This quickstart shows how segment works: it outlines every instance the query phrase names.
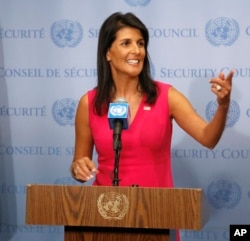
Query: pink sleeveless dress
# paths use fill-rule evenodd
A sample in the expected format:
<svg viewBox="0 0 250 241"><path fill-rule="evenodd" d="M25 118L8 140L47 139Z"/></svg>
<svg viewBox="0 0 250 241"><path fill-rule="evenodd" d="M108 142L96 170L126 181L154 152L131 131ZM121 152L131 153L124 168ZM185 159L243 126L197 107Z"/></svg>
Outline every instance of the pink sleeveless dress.
<svg viewBox="0 0 250 241"><path fill-rule="evenodd" d="M144 96L141 102L135 117L127 130L122 130L122 149L120 153L119 170L119 186L126 186L137 185L141 187L173 187L173 183L171 161L171 150L172 122L169 116L168 95L168 91L171 86L167 84L156 81L159 89L158 97L154 105L150 105L145 102L146 97ZM93 185L112 186L112 174L114 166L115 155L113 149L113 131L109 127L107 115L101 116L96 115L93 110L93 101L96 91L92 90L88 92L89 108L89 121L94 143L98 156L98 168L99 172Z"/></svg>

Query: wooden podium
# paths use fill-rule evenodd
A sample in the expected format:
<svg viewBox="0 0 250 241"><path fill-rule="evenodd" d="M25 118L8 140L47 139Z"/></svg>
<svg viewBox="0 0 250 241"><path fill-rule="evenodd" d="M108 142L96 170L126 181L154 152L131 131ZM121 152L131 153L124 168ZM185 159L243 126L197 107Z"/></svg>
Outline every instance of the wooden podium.
<svg viewBox="0 0 250 241"><path fill-rule="evenodd" d="M39 225L60 225L64 226L65 232L64 241L169 241L169 229L200 230L208 219L207 213L203 198L203 193L201 189L177 188L151 188L129 187L110 187L54 185L31 185L27 185L26 208L26 224Z"/></svg>

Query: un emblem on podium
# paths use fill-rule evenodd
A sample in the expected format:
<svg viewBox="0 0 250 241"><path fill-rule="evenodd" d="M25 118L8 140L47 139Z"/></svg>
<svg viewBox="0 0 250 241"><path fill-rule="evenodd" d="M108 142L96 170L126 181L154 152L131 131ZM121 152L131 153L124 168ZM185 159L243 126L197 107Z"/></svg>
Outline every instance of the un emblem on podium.
<svg viewBox="0 0 250 241"><path fill-rule="evenodd" d="M120 220L124 218L128 211L129 205L129 201L126 195L117 193L115 192L107 192L109 193L104 193L100 195L97 201L97 204L98 210L100 214L104 219L115 220Z"/></svg>

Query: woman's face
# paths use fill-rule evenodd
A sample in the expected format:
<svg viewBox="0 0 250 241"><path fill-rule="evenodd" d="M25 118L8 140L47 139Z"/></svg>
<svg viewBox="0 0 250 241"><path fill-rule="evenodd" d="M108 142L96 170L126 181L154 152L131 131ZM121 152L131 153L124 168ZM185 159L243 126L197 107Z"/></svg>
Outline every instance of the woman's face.
<svg viewBox="0 0 250 241"><path fill-rule="evenodd" d="M138 29L129 27L124 27L117 32L115 41L112 44L110 48L107 52L106 57L110 64L112 74L114 79L118 78L122 75L126 77L137 77L141 72L143 68L143 65L146 52L145 49L145 42L141 33Z"/></svg>

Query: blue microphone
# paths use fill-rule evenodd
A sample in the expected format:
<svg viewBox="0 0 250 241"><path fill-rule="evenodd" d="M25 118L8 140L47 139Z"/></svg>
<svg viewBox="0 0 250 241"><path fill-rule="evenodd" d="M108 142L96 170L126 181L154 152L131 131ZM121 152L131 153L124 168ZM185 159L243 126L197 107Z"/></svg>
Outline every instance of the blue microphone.
<svg viewBox="0 0 250 241"><path fill-rule="evenodd" d="M117 122L121 122L122 128L123 129L128 129L129 123L128 118L129 120L129 105L126 99L124 98L118 98L113 102L109 104L108 117L110 129L115 129L115 123Z"/></svg>
<svg viewBox="0 0 250 241"><path fill-rule="evenodd" d="M122 149L121 141L121 133L123 129L128 129L129 107L129 105L125 98L119 98L115 100L115 102L110 103L108 113L108 117L110 129L113 129L113 148L116 152Z"/></svg>

